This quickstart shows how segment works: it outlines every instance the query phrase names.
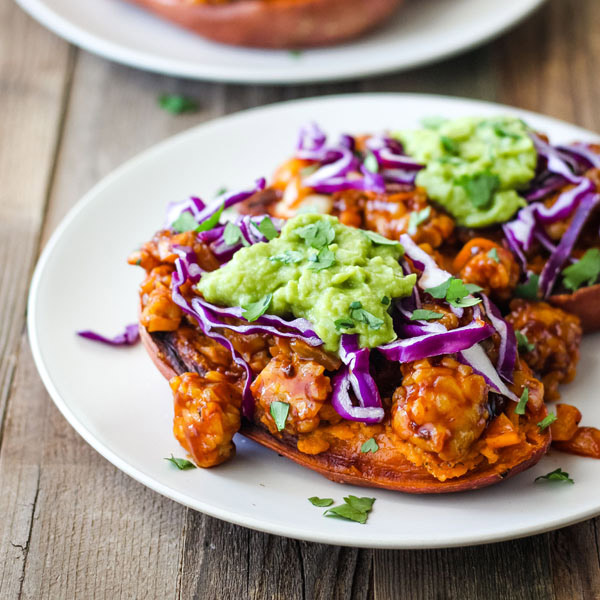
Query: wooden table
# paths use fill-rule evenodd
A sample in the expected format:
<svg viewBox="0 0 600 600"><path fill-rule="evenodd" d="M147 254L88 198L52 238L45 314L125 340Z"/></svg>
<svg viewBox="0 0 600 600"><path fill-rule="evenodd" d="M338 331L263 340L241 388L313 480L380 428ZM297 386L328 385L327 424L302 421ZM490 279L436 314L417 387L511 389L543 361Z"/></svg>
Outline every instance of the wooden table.
<svg viewBox="0 0 600 600"><path fill-rule="evenodd" d="M34 368L24 326L28 284L38 253L64 214L93 184L129 157L178 131L229 112L285 99L343 92L372 91L432 92L494 100L553 115L597 131L600 127L600 0L551 0L529 20L498 41L438 65L396 75L342 84L276 88L189 82L146 73L115 65L79 50L41 28L9 0L0 1L0 299L0 599L18 598L211 598L354 599L373 598L549 599L600 598L600 558L597 519L519 541L460 549L421 551L374 551L318 545L263 534L215 520L167 500L124 475L84 443L53 406ZM201 100L199 113L175 117L158 109L157 96L164 91L184 93Z"/></svg>

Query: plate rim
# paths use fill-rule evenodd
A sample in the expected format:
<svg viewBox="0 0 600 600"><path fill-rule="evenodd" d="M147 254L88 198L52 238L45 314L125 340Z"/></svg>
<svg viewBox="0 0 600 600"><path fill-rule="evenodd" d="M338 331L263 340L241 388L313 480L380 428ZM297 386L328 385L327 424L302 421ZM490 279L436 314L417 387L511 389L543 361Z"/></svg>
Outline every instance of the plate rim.
<svg viewBox="0 0 600 600"><path fill-rule="evenodd" d="M413 540L409 543L385 541L374 544L370 541L361 542L360 538L343 530L333 536L330 532L323 534L303 533L302 529L292 525L278 525L274 528L269 521L221 509L187 494L178 492L170 488L145 471L130 464L96 437L80 421L62 398L44 362L38 341L36 311L40 283L44 270L63 234L80 213L106 188L128 171L155 155L196 135L199 131L219 127L221 123L246 118L252 114L284 109L297 104L351 102L359 100L397 97L414 101L424 98L433 98L452 103L469 103L503 110L516 111L525 118L541 117L559 126L566 126L590 138L600 139L600 135L563 120L504 104L461 97L431 94L379 92L344 94L291 100L243 110L205 122L163 140L132 157L105 176L80 198L61 220L49 238L39 256L31 280L27 302L27 335L34 363L46 390L64 418L87 443L104 458L120 470L149 489L187 507L224 521L266 533L316 543L353 547L389 549L428 549L462 547L507 541L543 533L578 523L600 515L600 505L596 508L591 508L573 517L564 517L542 526L522 527L507 534L501 533L483 539L475 534L464 535L453 540L434 543L429 540Z"/></svg>
<svg viewBox="0 0 600 600"><path fill-rule="evenodd" d="M270 72L237 70L233 72L208 64L199 64L173 59L166 59L96 35L73 23L48 6L44 0L15 0L22 10L39 23L63 39L91 53L116 63L154 73L198 80L228 83L267 85L271 84L288 85L346 81L356 78L361 79L404 71L428 65L448 59L475 48L499 37L525 20L543 5L547 0L524 0L528 3L522 11L518 12L516 18L503 20L499 27L490 26L464 43L458 42L443 51L427 53L420 57L405 62L389 60L375 67L364 66L355 70L336 67L320 73L295 74L288 69L278 67Z"/></svg>

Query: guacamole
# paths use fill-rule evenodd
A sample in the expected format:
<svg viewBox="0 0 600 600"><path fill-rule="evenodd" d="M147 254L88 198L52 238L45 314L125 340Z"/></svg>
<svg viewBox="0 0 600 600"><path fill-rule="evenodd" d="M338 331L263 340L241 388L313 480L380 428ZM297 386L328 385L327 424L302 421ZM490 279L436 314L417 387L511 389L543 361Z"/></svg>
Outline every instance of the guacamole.
<svg viewBox="0 0 600 600"><path fill-rule="evenodd" d="M340 224L336 217L313 214L303 214L287 221L279 236L267 243L260 243L238 250L229 263L217 270L203 275L197 288L209 302L221 305L244 307L249 320L265 312L285 317L301 317L309 320L329 351L337 351L342 333L359 334L360 347L375 347L392 341L396 338L391 317L388 312L392 299L409 295L415 283L415 275L405 276L398 262L403 253L401 245L370 232L356 229Z"/></svg>
<svg viewBox="0 0 600 600"><path fill-rule="evenodd" d="M537 154L524 122L513 117L479 118L464 117L459 119L436 122L423 129L399 132L397 136L402 142L406 153L426 165L417 175L416 183L426 189L429 197L450 213L459 225L477 228L507 221L527 202L516 193L525 188L534 176L537 162Z"/></svg>

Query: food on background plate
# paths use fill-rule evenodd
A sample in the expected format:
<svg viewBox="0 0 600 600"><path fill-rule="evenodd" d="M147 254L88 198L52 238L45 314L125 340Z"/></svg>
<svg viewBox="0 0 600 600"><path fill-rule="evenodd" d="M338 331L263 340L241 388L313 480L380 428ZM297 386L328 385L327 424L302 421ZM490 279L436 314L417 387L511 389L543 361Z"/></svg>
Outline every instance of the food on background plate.
<svg viewBox="0 0 600 600"><path fill-rule="evenodd" d="M398 8L403 0L293 0L128 0L146 8L162 17L210 39L227 44L268 48L282 48L295 49L333 44L356 37L380 24Z"/></svg>
<svg viewBox="0 0 600 600"><path fill-rule="evenodd" d="M554 439L557 449L600 459L600 431L579 425L582 416L575 406L560 403L552 413L545 402L560 399L559 386L575 378L582 330L580 318L553 304L557 291L597 288L594 256L600 246L596 225L595 148L582 145L554 148L519 120L504 117L440 122L418 132L401 132L392 136L344 136L333 146L315 125L302 129L296 156L280 165L268 187L263 179L247 192L223 194L208 204L195 197L169 206L165 227L129 259L147 272L140 289L140 332L145 348L172 388L175 410L174 435L198 467L212 467L234 457L233 436L238 432L336 481L417 493L434 493L474 489L496 483L537 463ZM549 277L544 263L559 263ZM562 472L548 479L571 480ZM534 220L526 232L521 222Z"/></svg>

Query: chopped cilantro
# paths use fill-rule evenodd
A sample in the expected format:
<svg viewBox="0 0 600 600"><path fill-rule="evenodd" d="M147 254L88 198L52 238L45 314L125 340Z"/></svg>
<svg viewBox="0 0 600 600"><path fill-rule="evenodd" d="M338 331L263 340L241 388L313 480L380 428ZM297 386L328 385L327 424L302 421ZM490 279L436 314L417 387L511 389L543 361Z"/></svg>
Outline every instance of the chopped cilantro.
<svg viewBox="0 0 600 600"><path fill-rule="evenodd" d="M542 480L555 481L563 481L567 483L574 484L574 480L569 477L569 473L565 472L560 468L559 468L546 474L535 478L535 482Z"/></svg>
<svg viewBox="0 0 600 600"><path fill-rule="evenodd" d="M279 233L272 221L269 217L265 217L260 223L257 227L261 234L270 241L278 237Z"/></svg>
<svg viewBox="0 0 600 600"><path fill-rule="evenodd" d="M342 329L350 329L355 327L355 323L352 319L346 318L342 318L334 321L334 324L337 331L339 331Z"/></svg>
<svg viewBox="0 0 600 600"><path fill-rule="evenodd" d="M199 226L192 214L186 211L187 212L182 212L172 224L171 227L174 231L178 233L182 233L195 230Z"/></svg>
<svg viewBox="0 0 600 600"><path fill-rule="evenodd" d="M391 240L375 232L367 230L360 230L373 244L384 245L399 245L398 241Z"/></svg>
<svg viewBox="0 0 600 600"><path fill-rule="evenodd" d="M278 401L273 401L270 406L270 413L275 422L278 431L282 431L285 427L286 420L289 412L289 404L284 402Z"/></svg>
<svg viewBox="0 0 600 600"><path fill-rule="evenodd" d="M290 56L293 58L297 59L301 57L303 53L303 51L298 49L292 49L288 51Z"/></svg>
<svg viewBox="0 0 600 600"><path fill-rule="evenodd" d="M472 306L481 302L481 299L473 298L469 298L470 293L475 293L482 290L478 286L474 286L474 284L469 284L465 285L460 279L455 278L451 278L446 295L446 299L452 306L459 307L465 307Z"/></svg>
<svg viewBox="0 0 600 600"><path fill-rule="evenodd" d="M594 284L597 280L600 273L600 249L593 248L586 251L582 258L562 270L564 288L574 291L585 285L589 286Z"/></svg>
<svg viewBox="0 0 600 600"><path fill-rule="evenodd" d="M418 226L426 221L430 216L431 211L431 207L426 207L420 211L412 212L410 214L409 221L408 234L412 235L416 234Z"/></svg>
<svg viewBox="0 0 600 600"><path fill-rule="evenodd" d="M421 309L415 309L409 319L413 321L418 320L433 320L441 318L444 316L443 313L439 313L431 310Z"/></svg>
<svg viewBox="0 0 600 600"><path fill-rule="evenodd" d="M367 453L369 452L374 453L378 451L379 447L375 439L374 438L370 438L370 439L363 443L361 447L361 453Z"/></svg>
<svg viewBox="0 0 600 600"><path fill-rule="evenodd" d="M488 208L495 192L500 187L500 178L488 171L485 171L474 175L464 175L458 178L455 183L463 188L472 204L477 208L483 209Z"/></svg>
<svg viewBox="0 0 600 600"><path fill-rule="evenodd" d="M172 114L179 114L187 112L195 112L198 108L198 103L194 100L179 94L163 94L158 98L159 106L164 110Z"/></svg>
<svg viewBox="0 0 600 600"><path fill-rule="evenodd" d="M310 246L317 249L320 249L332 243L335 238L335 232L331 224L327 221L317 221L319 222L302 227L297 230L298 235Z"/></svg>
<svg viewBox="0 0 600 600"><path fill-rule="evenodd" d="M319 250L318 254L310 256L309 259L312 263L308 268L314 271L320 271L331 267L335 262L335 256L333 252L326 247L324 247Z"/></svg>
<svg viewBox="0 0 600 600"><path fill-rule="evenodd" d="M542 431L544 430L557 420L557 416L553 413L549 413L543 420L537 423L537 425L540 429Z"/></svg>
<svg viewBox="0 0 600 600"><path fill-rule="evenodd" d="M447 294L452 277L449 277L446 281L442 283L437 286L430 288L426 288L424 291L428 293L433 297L437 299L445 299L446 295Z"/></svg>
<svg viewBox="0 0 600 600"><path fill-rule="evenodd" d="M380 319L371 313L362 308L361 302L355 301L350 304L350 317L355 321L367 324L369 328L376 330L380 329L383 324L384 326L384 320Z"/></svg>
<svg viewBox="0 0 600 600"><path fill-rule="evenodd" d="M391 301L389 297L387 296L383 296L381 300L381 304L386 306L390 304Z"/></svg>
<svg viewBox="0 0 600 600"><path fill-rule="evenodd" d="M283 254L271 256L269 260L274 262L276 261L281 262L285 264L293 264L301 262L303 259L302 253L295 251L287 249Z"/></svg>
<svg viewBox="0 0 600 600"><path fill-rule="evenodd" d="M450 304L455 307L465 307L472 306L481 302L481 299L469 297L470 294L482 291L482 288L474 284L464 284L462 280L454 277L449 277L446 281L439 285L432 288L425 289L425 291L435 298L444 299Z"/></svg>
<svg viewBox="0 0 600 600"><path fill-rule="evenodd" d="M229 221L226 225L223 236L225 243L229 246L234 246L241 242L245 247L250 245L244 236L239 226Z"/></svg>
<svg viewBox="0 0 600 600"><path fill-rule="evenodd" d="M196 465L187 459L177 458L172 455L170 456L172 457L164 459L176 466L180 470L187 470L196 468Z"/></svg>
<svg viewBox="0 0 600 600"><path fill-rule="evenodd" d="M375 155L370 151L365 158L363 164L365 168L369 171L373 173L378 173L379 169L379 164Z"/></svg>
<svg viewBox="0 0 600 600"><path fill-rule="evenodd" d="M316 496L308 498L308 499L310 503L317 507L328 507L332 505L334 501L332 498L320 498Z"/></svg>
<svg viewBox="0 0 600 600"><path fill-rule="evenodd" d="M366 497L359 498L355 496L349 496L344 498L344 504L329 509L325 512L325 516L330 517L353 521L363 524L367 521L368 515L372 509L375 499Z"/></svg>
<svg viewBox="0 0 600 600"><path fill-rule="evenodd" d="M498 255L497 248L495 247L488 251L487 256L492 259L497 263L500 263L500 259Z"/></svg>
<svg viewBox="0 0 600 600"><path fill-rule="evenodd" d="M272 299L272 294L268 294L257 302L251 303L243 307L244 309L242 315L247 321L251 322L256 320L267 311Z"/></svg>
<svg viewBox="0 0 600 600"><path fill-rule="evenodd" d="M519 415L524 415L529 398L529 390L526 386L523 391L519 401L515 409L515 413Z"/></svg>
<svg viewBox="0 0 600 600"><path fill-rule="evenodd" d="M458 145L455 140L447 136L441 135L440 140L441 144L444 150L450 154L458 154Z"/></svg>
<svg viewBox="0 0 600 600"><path fill-rule="evenodd" d="M523 284L518 285L515 289L515 295L518 297L531 300L536 300L538 297L539 279L539 275L534 273L530 273L527 282Z"/></svg>
<svg viewBox="0 0 600 600"><path fill-rule="evenodd" d="M227 188L223 186L217 190L215 194L215 198L220 196L226 193L227 192Z"/></svg>
<svg viewBox="0 0 600 600"><path fill-rule="evenodd" d="M520 331L516 329L515 334L517 341L519 351L525 353L533 351L535 348L535 344L530 343L526 335Z"/></svg>

